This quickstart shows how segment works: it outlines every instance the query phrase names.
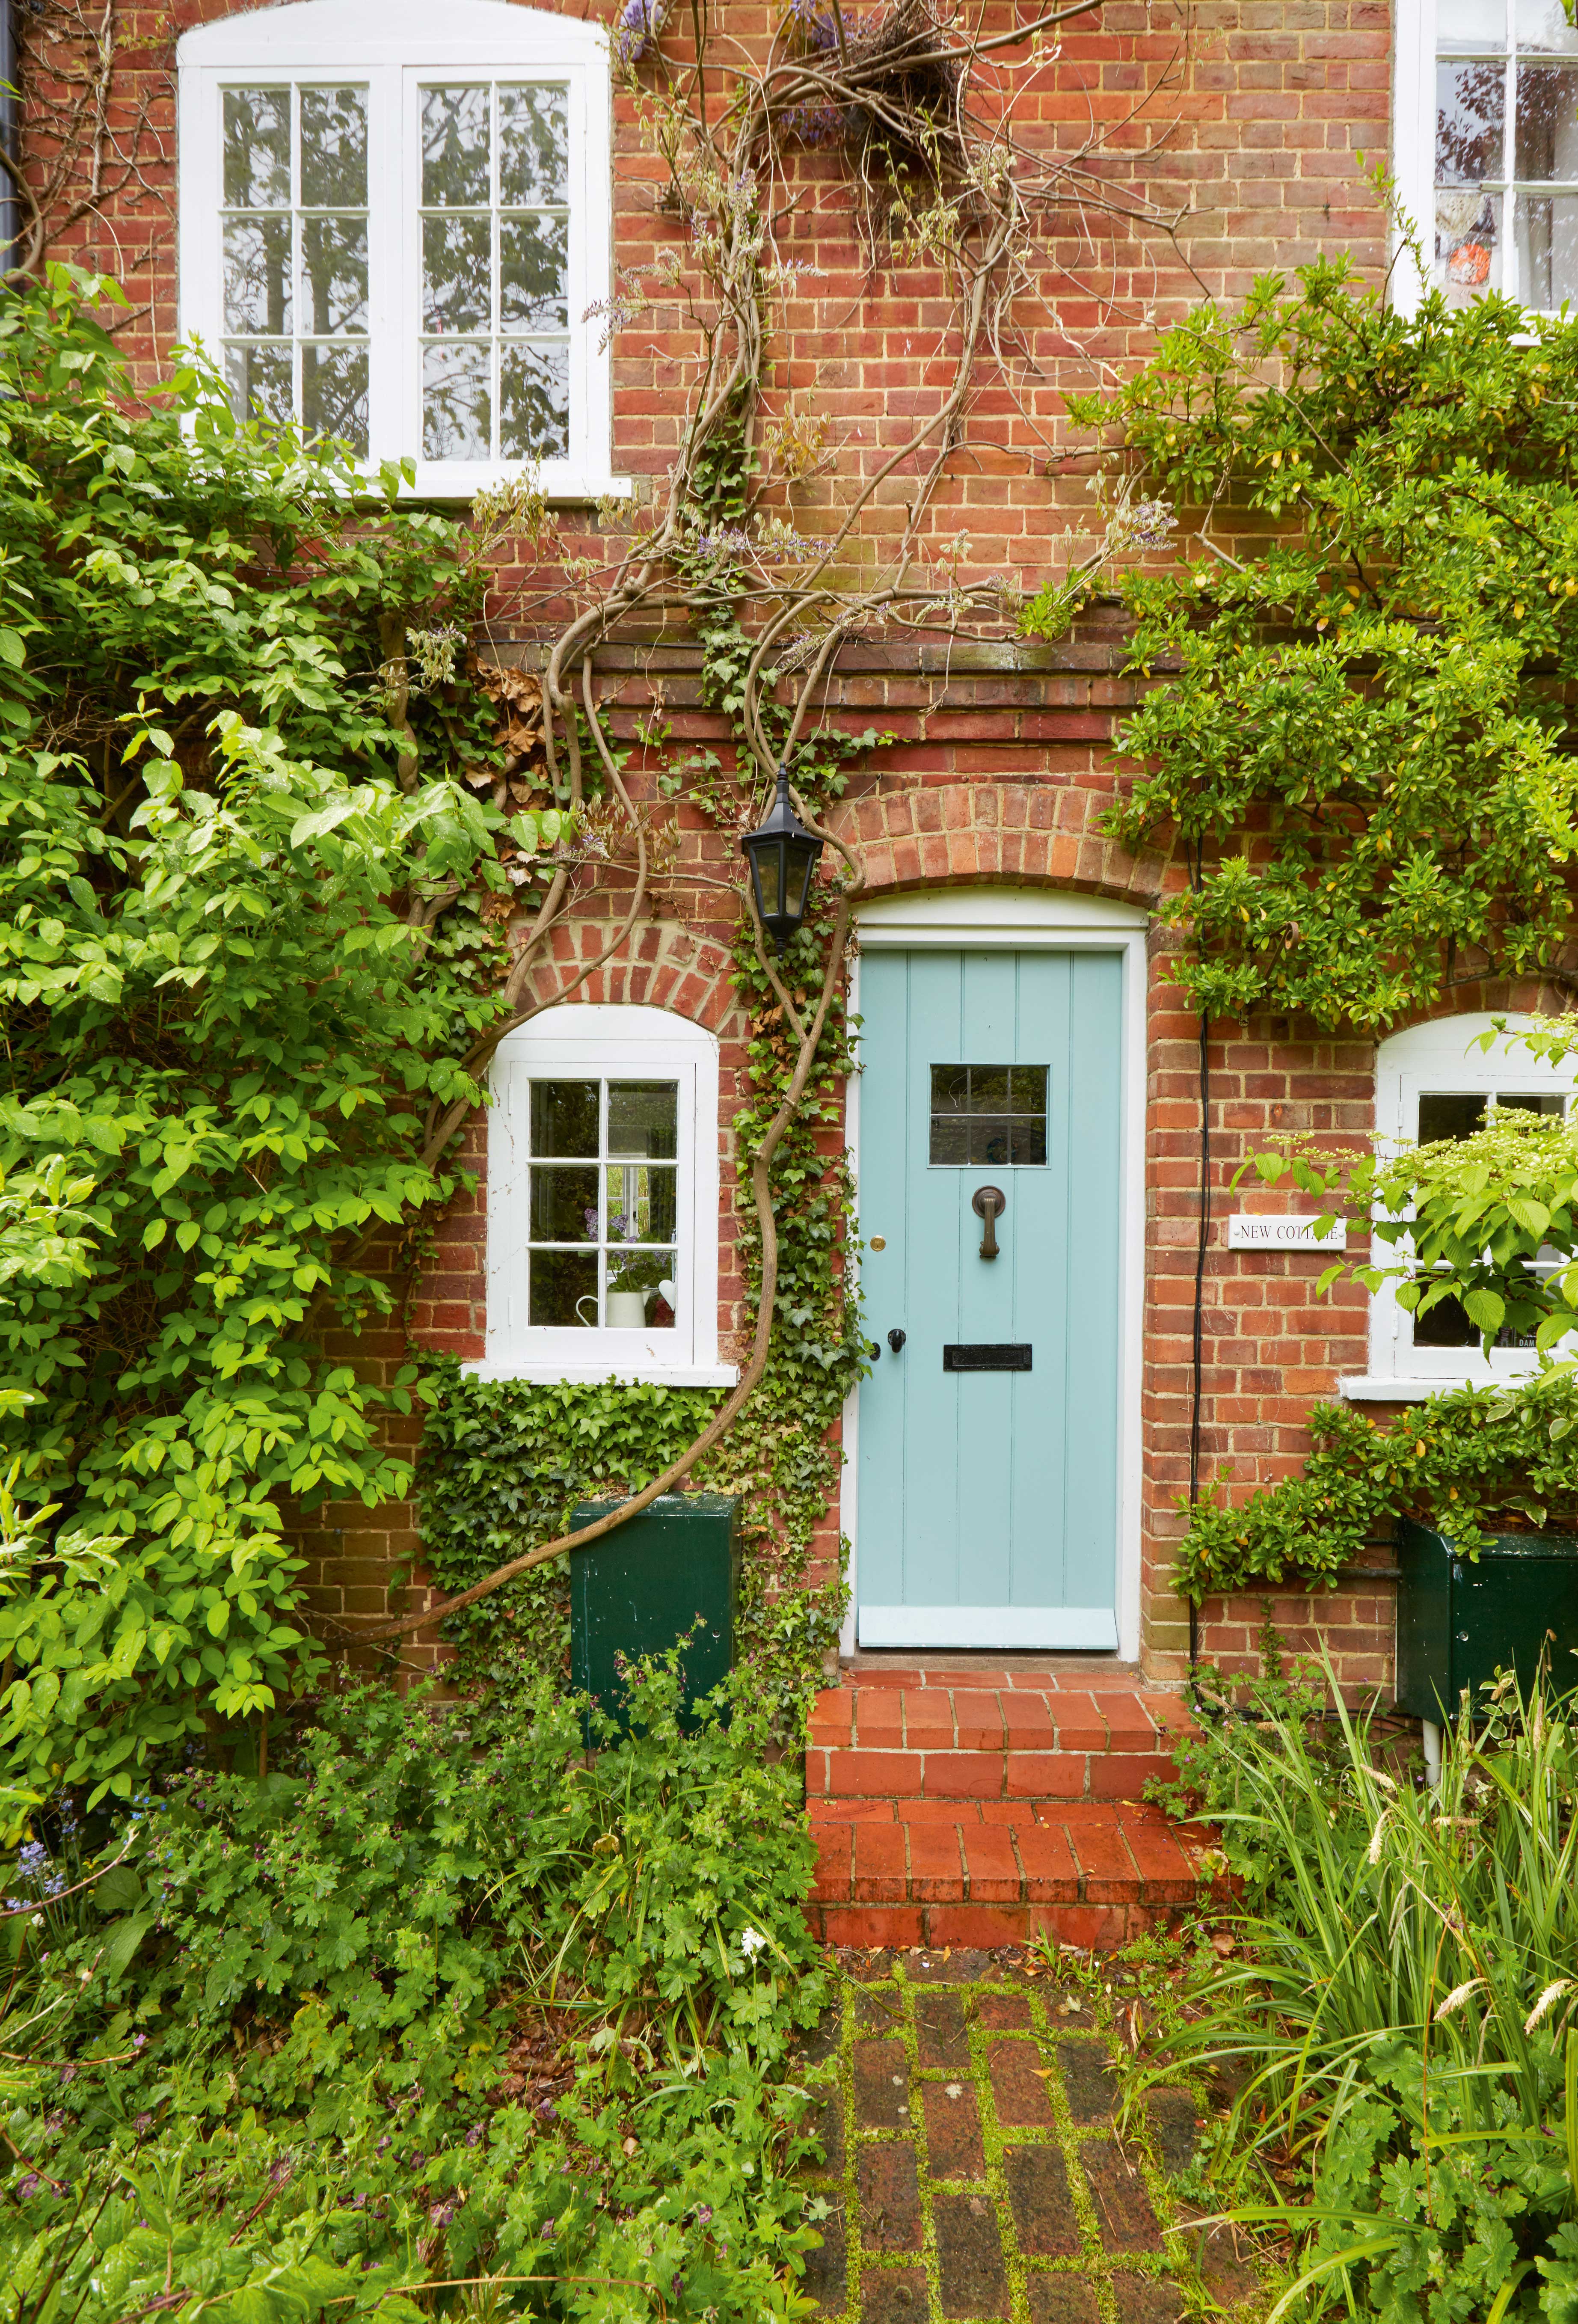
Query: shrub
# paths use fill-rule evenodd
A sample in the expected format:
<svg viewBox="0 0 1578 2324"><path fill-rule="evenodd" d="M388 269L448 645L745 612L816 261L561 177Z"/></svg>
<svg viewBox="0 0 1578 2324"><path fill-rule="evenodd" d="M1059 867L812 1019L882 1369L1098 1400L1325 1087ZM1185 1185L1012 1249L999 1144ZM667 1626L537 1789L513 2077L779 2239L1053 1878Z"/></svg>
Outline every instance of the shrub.
<svg viewBox="0 0 1578 2324"><path fill-rule="evenodd" d="M763 1724L739 1692L693 1734L678 1724L678 1680L670 1668L632 1675L632 1735L584 1754L578 1705L547 1692L509 1733L485 1732L469 1708L368 1690L330 1705L285 1766L264 1778L202 1774L180 1781L136 1822L130 1851L88 1902L51 1905L52 1937L29 1942L13 2014L32 2013L27 2049L51 2054L13 2078L11 2134L22 2153L0 2222L0 2268L16 2283L55 2269L65 2312L111 2324L152 2281L217 2297L245 2289L241 2318L363 2311L403 2283L488 2275L511 2312L548 2306L515 2278L552 2285L556 2314L748 2318L793 2307L792 2272L808 2236L789 2178L804 2095L789 2068L794 2034L817 2017L824 1990L800 1909L812 1853L789 1773L763 1764Z"/></svg>
<svg viewBox="0 0 1578 2324"><path fill-rule="evenodd" d="M1220 1824L1228 1865L1246 1885L1236 1963L1216 1962L1191 1996L1196 2014L1169 2038L1167 2059L1235 2069L1241 2078L1229 2142L1298 2193L1233 2215L1293 2230L1304 2246L1297 2273L1316 2314L1333 2304L1394 2324L1459 2324L1459 2319L1573 2319L1578 2312L1578 1716L1574 1700L1537 1690L1523 1703L1506 1679L1472 1720L1466 1706L1455 1726L1440 1789L1429 1791L1380 1765L1371 1721L1338 1709L1334 1729L1311 1720L1312 1702L1287 1690L1257 1693L1250 1719L1230 1720L1189 1747L1189 1772Z"/></svg>

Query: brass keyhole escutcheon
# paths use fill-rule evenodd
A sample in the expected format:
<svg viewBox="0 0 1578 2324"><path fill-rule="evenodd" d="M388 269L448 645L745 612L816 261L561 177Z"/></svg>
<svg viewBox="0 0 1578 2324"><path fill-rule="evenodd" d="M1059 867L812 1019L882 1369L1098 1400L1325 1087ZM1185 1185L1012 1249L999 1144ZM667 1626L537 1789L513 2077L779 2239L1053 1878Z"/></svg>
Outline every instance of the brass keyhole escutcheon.
<svg viewBox="0 0 1578 2324"><path fill-rule="evenodd" d="M984 1231L978 1253L983 1260L994 1260L1000 1252L995 1232L996 1219L1006 1210L1006 1198L1001 1190L995 1186L988 1185L978 1188L972 1198L972 1209L984 1221Z"/></svg>

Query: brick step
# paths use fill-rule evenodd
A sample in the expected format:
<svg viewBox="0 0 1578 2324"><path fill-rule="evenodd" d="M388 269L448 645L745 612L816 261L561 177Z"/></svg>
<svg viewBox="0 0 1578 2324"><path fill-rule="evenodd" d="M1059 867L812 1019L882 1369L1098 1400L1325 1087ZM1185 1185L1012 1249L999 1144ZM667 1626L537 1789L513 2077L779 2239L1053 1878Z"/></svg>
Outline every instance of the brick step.
<svg viewBox="0 0 1578 2324"><path fill-rule="evenodd" d="M844 1684L818 1694L807 1734L807 1799L1138 1801L1148 1777L1172 1778L1174 1738L1192 1727L1187 1710L1177 1696L1143 1685L1135 1674L1102 1674L1103 1684L1084 1673L940 1668L854 1673Z"/></svg>
<svg viewBox="0 0 1578 2324"><path fill-rule="evenodd" d="M949 1811L924 1801L807 1803L820 1864L807 1910L813 1932L830 1944L999 1946L1044 1932L1059 1941L1107 1948L1172 1923L1196 1896L1208 1875L1199 1860L1212 1836L1204 1827L1173 1825L1159 1808L1139 1803L1039 1802L970 1803Z"/></svg>

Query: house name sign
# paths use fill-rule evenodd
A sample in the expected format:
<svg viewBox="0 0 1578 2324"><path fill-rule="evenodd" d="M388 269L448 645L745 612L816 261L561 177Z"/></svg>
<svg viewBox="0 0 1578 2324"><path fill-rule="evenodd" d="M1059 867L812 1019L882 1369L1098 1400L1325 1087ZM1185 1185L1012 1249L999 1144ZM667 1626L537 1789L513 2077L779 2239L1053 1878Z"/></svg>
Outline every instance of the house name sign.
<svg viewBox="0 0 1578 2324"><path fill-rule="evenodd" d="M1227 1244L1232 1250L1308 1250L1324 1253L1346 1250L1346 1222L1341 1219L1333 1221L1324 1235L1316 1239L1317 1216L1256 1214L1236 1214L1227 1220Z"/></svg>

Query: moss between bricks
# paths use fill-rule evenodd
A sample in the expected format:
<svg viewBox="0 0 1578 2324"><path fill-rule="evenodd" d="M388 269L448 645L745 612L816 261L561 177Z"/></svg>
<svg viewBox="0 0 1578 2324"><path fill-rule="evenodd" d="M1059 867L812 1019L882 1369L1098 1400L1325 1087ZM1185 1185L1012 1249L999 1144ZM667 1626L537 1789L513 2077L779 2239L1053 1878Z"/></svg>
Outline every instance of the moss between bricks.
<svg viewBox="0 0 1578 2324"><path fill-rule="evenodd" d="M1165 2232L1180 2210L1170 2186L1193 2153L1195 2098L1181 2085L1153 2098L1143 2128L1119 2135L1117 2052L1082 1987L1029 1978L1009 1958L960 1950L844 1957L841 1994L816 2051L834 2072L824 2116L825 2169L813 2182L827 2207L822 2251L812 2255L806 2283L825 2316L863 2324L1170 2324L1192 2315L1221 2314L1234 2292L1260 2301L1247 2271L1201 2278L1187 2236Z"/></svg>

